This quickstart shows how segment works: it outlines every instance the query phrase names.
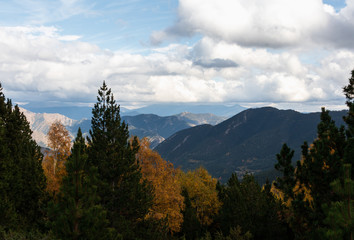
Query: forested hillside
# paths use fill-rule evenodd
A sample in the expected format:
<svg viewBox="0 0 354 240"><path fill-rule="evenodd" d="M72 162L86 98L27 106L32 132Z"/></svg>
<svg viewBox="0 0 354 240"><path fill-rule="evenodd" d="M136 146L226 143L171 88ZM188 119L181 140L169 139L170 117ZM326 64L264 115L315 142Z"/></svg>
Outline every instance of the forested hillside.
<svg viewBox="0 0 354 240"><path fill-rule="evenodd" d="M235 172L239 175L243 174L247 171L252 173L256 173L269 170L273 168L276 161L274 157L281 147L283 143L287 143L291 148L295 149L295 159L299 159L301 154L301 146L304 141L312 142L317 136L316 127L320 120L320 113L311 113L305 114L290 110L280 110L269 107L250 109L244 111L229 119L215 126L205 125L195 127L180 131L169 138L156 147L156 151L160 153L162 157L185 170L189 169L193 169L201 165L205 167L212 175L225 181ZM338 126L345 124L343 118L347 113L347 111L335 111L329 113Z"/></svg>

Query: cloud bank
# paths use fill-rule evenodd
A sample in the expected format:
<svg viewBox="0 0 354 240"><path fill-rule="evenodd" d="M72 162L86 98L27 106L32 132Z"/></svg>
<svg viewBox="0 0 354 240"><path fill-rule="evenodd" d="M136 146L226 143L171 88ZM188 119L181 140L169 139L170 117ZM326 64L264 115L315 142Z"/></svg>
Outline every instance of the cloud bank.
<svg viewBox="0 0 354 240"><path fill-rule="evenodd" d="M95 102L98 88L105 79L120 103L129 102L233 102L255 104L260 101L282 106L286 103L307 104L323 103L334 106L340 102L344 104L342 87L347 84L350 72L354 67L354 0L348 0L346 7L337 12L330 6L316 0L298 1L272 0L263 2L252 0L245 1L179 0L178 18L175 24L163 30L152 33L150 42L165 45L152 47L146 54L127 52L111 51L81 40L80 35L65 35L56 27L40 26L0 27L0 79L7 95L19 102L77 102L78 104ZM182 37L188 38L199 34L200 39L192 44L182 44L176 40Z"/></svg>

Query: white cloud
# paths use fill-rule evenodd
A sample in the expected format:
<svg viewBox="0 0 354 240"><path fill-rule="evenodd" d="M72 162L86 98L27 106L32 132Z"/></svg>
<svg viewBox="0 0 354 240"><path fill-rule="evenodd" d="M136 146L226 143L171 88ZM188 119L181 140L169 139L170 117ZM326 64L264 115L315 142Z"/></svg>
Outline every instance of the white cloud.
<svg viewBox="0 0 354 240"><path fill-rule="evenodd" d="M193 47L176 44L172 44L166 47L153 49L151 53L147 55L112 52L82 41L61 41L66 38L56 28L50 27L33 28L29 27L1 27L0 32L0 78L6 93L17 102L45 101L95 102L98 88L104 79L112 89L117 100L121 102L221 102L225 101L240 102L252 102L267 101L275 103L292 102L329 101L343 99L341 88L346 84L354 59L354 53L349 50L330 52L316 65L305 64L301 62L297 50L273 52L263 48L253 48L205 37ZM198 61L203 64L194 64Z"/></svg>
<svg viewBox="0 0 354 240"><path fill-rule="evenodd" d="M163 41L176 38L180 36L190 36L194 34L200 34L211 38L215 40L220 40L245 46L273 48L294 47L308 45L326 44L329 46L337 46L349 48L354 48L354 0L347 0L347 6L337 14L332 6L325 4L320 0L269 0L265 1L251 0L242 0L238 1L230 0L179 0L178 21L172 26L162 31L155 31L151 36L151 43L157 44Z"/></svg>

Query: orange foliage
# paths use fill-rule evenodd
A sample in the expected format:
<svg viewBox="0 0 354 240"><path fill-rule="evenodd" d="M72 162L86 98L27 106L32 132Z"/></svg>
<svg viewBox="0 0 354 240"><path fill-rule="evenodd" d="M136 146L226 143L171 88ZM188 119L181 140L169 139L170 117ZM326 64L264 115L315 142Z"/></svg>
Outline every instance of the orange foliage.
<svg viewBox="0 0 354 240"><path fill-rule="evenodd" d="M311 204L313 200L312 196L311 195L311 191L302 184L298 183L300 182L298 181L295 186L293 190L294 194L296 195L303 191L304 195L304 201L306 201L310 203ZM290 207L291 205L291 201L294 199L288 199L285 203L284 200L284 196L283 192L275 187L274 184L272 184L271 191L276 198L281 200L287 207Z"/></svg>
<svg viewBox="0 0 354 240"><path fill-rule="evenodd" d="M144 178L151 182L154 188L154 194L155 196L152 208L150 210L147 217L159 220L162 219L166 219L170 233L178 232L183 221L183 216L181 212L184 208L184 200L181 194L181 187L178 178L178 171L173 166L173 164L163 160L158 153L150 149L148 140L145 137L140 143L139 151L137 157L141 167L141 171Z"/></svg>
<svg viewBox="0 0 354 240"><path fill-rule="evenodd" d="M47 151L47 154L44 159L43 163L43 167L47 180L47 191L55 195L59 190L61 183L62 177L66 174L65 165L66 159L69 157L71 148L71 139L67 130L64 125L57 121L50 126L49 131L47 135L48 139L48 146L52 149L49 151Z"/></svg>
<svg viewBox="0 0 354 240"><path fill-rule="evenodd" d="M197 216L200 222L204 225L211 225L213 216L217 214L221 206L221 202L219 201L217 192L216 187L217 180L211 176L205 168L201 167L193 171L189 171L186 173L181 173L181 183L182 187L186 189L191 200L191 205L195 208L197 212Z"/></svg>

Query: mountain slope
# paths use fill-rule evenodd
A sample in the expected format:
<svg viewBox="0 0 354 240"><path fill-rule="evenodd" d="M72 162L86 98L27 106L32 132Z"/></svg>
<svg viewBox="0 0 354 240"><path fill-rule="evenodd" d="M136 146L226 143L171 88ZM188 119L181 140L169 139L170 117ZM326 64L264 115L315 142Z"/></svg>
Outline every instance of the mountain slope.
<svg viewBox="0 0 354 240"><path fill-rule="evenodd" d="M254 173L273 168L276 160L275 156L280 150L283 143L287 143L291 147L295 149L296 155L294 159L298 159L301 151L300 147L304 141L312 142L316 136L316 127L320 120L320 113L314 113L304 114L291 110L280 110L269 107L253 109L246 110L227 120L215 126L207 125L203 125L180 131L167 139L155 148L163 158L184 169L192 169L201 165L205 167L216 177L220 177L226 179L235 171L241 174L247 171ZM345 116L345 111L331 113L336 123L343 124L342 116Z"/></svg>
<svg viewBox="0 0 354 240"><path fill-rule="evenodd" d="M173 134L181 130L205 123L209 123L213 124L221 122L225 118L216 116L212 114L202 114L183 113L176 115L172 116L162 117L152 114L142 114L135 116L123 116L122 118L128 125L130 134L140 137L148 137L150 140L152 149L155 147L164 140L169 137Z"/></svg>

